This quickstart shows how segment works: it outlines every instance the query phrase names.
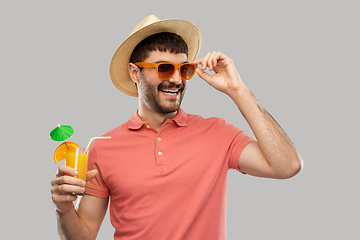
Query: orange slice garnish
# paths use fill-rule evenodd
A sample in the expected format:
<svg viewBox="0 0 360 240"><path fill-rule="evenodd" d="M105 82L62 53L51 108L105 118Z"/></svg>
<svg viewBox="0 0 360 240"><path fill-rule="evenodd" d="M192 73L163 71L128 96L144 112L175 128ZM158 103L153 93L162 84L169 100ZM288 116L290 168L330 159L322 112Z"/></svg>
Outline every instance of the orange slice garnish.
<svg viewBox="0 0 360 240"><path fill-rule="evenodd" d="M72 153L76 152L76 148L80 148L81 147L77 144L73 142L65 142L61 144L55 149L54 155L54 159L55 163L56 163L66 158L66 154L69 152L73 152Z"/></svg>

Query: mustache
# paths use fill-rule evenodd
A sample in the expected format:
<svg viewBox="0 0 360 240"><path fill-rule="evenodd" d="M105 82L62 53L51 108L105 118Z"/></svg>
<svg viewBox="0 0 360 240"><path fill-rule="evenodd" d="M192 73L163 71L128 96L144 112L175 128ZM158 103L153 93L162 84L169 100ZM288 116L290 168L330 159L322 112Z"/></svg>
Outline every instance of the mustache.
<svg viewBox="0 0 360 240"><path fill-rule="evenodd" d="M172 82L164 81L162 83L158 85L158 90L160 91L161 89L174 88L179 88L177 89L182 90L186 87L185 86L182 81L180 84L176 84Z"/></svg>

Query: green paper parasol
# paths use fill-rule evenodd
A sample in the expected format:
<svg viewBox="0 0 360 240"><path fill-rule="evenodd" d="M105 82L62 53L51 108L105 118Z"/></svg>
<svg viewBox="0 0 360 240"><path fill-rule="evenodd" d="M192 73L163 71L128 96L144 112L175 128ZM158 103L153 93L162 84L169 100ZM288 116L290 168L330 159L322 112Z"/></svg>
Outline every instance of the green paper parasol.
<svg viewBox="0 0 360 240"><path fill-rule="evenodd" d="M57 141L63 141L71 137L74 131L72 127L67 125L58 125L58 127L57 127L51 131L50 135L52 140Z"/></svg>

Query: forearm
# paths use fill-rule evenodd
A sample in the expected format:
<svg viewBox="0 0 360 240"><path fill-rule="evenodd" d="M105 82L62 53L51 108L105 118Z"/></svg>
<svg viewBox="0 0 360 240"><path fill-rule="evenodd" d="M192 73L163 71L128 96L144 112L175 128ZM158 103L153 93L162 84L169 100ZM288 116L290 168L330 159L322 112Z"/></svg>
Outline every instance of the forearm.
<svg viewBox="0 0 360 240"><path fill-rule="evenodd" d="M277 178L286 178L294 175L301 169L301 159L291 140L285 132L272 116L262 107L248 88L244 84L239 90L229 94L238 107L251 128L258 142L260 149L268 164L274 171Z"/></svg>
<svg viewBox="0 0 360 240"><path fill-rule="evenodd" d="M197 74L209 84L216 89L228 95L235 102L250 126L258 142L248 145L244 150L240 156L238 163L239 168L250 174L263 177L280 178L288 178L294 176L301 168L301 159L290 139L280 126L262 106L258 102L250 91L241 80L233 62L230 58L220 52L213 52L207 54L204 58L195 60L194 63L201 64L202 67L196 69ZM207 67L211 71L216 73L212 76L204 71Z"/></svg>
<svg viewBox="0 0 360 240"><path fill-rule="evenodd" d="M91 239L91 236L88 228L84 222L77 214L74 208L71 209L71 210L65 213L57 210L56 212L57 216L57 220L58 230L59 235L62 240L78 240L76 239L86 240Z"/></svg>

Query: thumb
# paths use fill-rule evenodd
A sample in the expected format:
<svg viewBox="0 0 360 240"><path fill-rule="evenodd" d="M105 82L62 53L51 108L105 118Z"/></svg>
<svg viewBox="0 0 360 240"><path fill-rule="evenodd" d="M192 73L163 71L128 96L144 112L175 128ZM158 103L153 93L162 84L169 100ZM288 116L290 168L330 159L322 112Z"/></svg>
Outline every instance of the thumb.
<svg viewBox="0 0 360 240"><path fill-rule="evenodd" d="M88 172L87 173L87 178L86 176L87 180L88 181L89 181L96 177L96 176L98 173L98 171L96 170L92 170Z"/></svg>
<svg viewBox="0 0 360 240"><path fill-rule="evenodd" d="M197 67L196 72L200 78L201 78L207 82L209 83L210 79L211 81L212 76L204 71L203 69L199 68L198 69Z"/></svg>

